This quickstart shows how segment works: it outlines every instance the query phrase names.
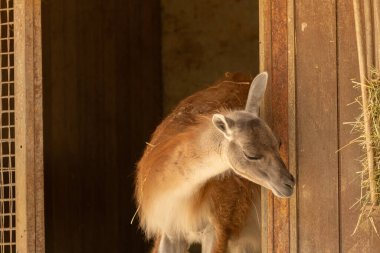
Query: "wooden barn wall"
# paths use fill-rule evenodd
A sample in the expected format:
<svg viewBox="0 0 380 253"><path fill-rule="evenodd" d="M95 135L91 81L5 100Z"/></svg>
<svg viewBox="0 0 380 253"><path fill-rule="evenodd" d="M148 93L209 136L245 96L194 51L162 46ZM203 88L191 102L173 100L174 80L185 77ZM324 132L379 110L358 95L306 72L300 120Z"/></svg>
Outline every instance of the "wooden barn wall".
<svg viewBox="0 0 380 253"><path fill-rule="evenodd" d="M146 142L160 119L162 111L160 49L160 8L159 1L137 0L113 0L109 1L97 0L44 0L42 4L44 103L44 122L46 217L46 252L52 253L125 252L147 252L148 248L137 228L137 219L132 226L130 222L136 210L132 196L134 185L134 166L141 154Z"/></svg>
<svg viewBox="0 0 380 253"><path fill-rule="evenodd" d="M351 127L343 123L353 121L359 114L358 105L350 105L358 95L358 91L353 88L352 79L359 80L352 1L340 0L303 1L297 0L279 1L261 0L261 13L261 69L269 71L271 76L269 93L266 102L266 108L272 125L284 123L274 115L280 111L288 115L288 121L274 129L280 136L285 134L289 145L283 149L283 155L289 159L290 166L296 164L297 194L288 202L282 202L269 195L266 201L267 214L264 221L264 252L380 252L380 240L367 223L356 234L352 236L359 214L357 208L350 208L360 195L360 178L356 172L361 168L356 160L362 153L358 146L352 145L336 152L356 137L351 132ZM278 102L283 100L283 107L289 109L278 109ZM376 224L380 227L380 221L377 217ZM291 153L294 147L295 156Z"/></svg>

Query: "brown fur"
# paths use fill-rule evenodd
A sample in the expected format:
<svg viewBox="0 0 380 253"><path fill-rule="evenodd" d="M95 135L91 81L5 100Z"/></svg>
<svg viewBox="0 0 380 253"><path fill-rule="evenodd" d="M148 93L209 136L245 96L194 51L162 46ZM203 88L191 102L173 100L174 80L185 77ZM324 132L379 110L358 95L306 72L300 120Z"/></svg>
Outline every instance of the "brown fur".
<svg viewBox="0 0 380 253"><path fill-rule="evenodd" d="M176 153L176 147L178 143L190 141L210 122L205 120L210 118L213 114L221 111L242 109L245 105L249 87L252 77L238 73L226 73L224 78L220 80L214 85L183 100L167 118L158 126L145 150L144 154L138 165L136 184L136 198L139 209L140 221L143 214L140 208L148 208L143 205L149 205L149 199L155 198L155 189L170 188L175 187L176 182L164 182L160 181L162 173L185 173L186 165L183 165L183 170L173 171L168 172L162 169L170 157L180 157L185 154ZM216 243L213 252L218 253L226 252L228 239L238 236L251 209L254 197L259 196L259 186L232 173L228 173L209 180L194 196L194 210L198 210L207 202L211 205L212 222L216 230ZM158 252L160 234L148 235L156 238L156 242L152 252ZM196 154L190 149L183 153L190 156Z"/></svg>
<svg viewBox="0 0 380 253"><path fill-rule="evenodd" d="M253 201L255 196L258 197L260 193L260 187L256 184L253 183L234 174L230 173L229 175L220 179L216 178L209 181L202 190L206 200L209 200L212 204L213 223L216 229L217 239L214 253L221 253L226 251L228 239L238 237L240 232L246 221L249 212L252 208Z"/></svg>

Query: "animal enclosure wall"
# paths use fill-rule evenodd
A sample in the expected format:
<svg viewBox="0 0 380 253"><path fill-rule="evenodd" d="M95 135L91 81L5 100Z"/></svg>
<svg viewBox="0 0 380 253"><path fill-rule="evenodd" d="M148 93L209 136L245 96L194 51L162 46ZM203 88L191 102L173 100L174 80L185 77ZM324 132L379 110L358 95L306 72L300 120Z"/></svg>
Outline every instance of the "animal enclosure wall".
<svg viewBox="0 0 380 253"><path fill-rule="evenodd" d="M14 10L13 2L2 1L0 4L0 25L3 32L0 32L1 72L1 84L0 91L1 101L0 105L1 119L1 130L0 135L1 143L0 152L1 156L0 163L0 252L16 252L16 194L15 190L16 186L15 165L15 146L14 137L15 139L14 108L15 104L14 99L14 39L14 34L10 27L14 24L13 16Z"/></svg>
<svg viewBox="0 0 380 253"><path fill-rule="evenodd" d="M40 29L40 1L24 1L2 0L0 4L0 110L1 117L0 126L0 236L0 253L25 252L44 252L44 214L42 160L42 115Z"/></svg>
<svg viewBox="0 0 380 253"><path fill-rule="evenodd" d="M355 228L359 213L357 209L351 207L360 196L360 178L356 172L360 170L360 163L356 160L361 154L360 147L352 145L337 151L356 137L351 132L351 127L343 122L351 122L361 113L356 105L350 105L358 95L358 90L354 89L351 79L359 81L352 1L341 0L327 1L305 1L291 0L283 1L261 0L260 22L261 38L261 70L269 70L271 83L265 105L266 117L285 144L282 150L283 156L297 179L297 193L290 201L273 198L271 194L265 193L263 203L264 209L263 252L378 252L380 248L380 240L369 224L365 224L355 235L351 236ZM380 219L375 217L376 225L380 225Z"/></svg>

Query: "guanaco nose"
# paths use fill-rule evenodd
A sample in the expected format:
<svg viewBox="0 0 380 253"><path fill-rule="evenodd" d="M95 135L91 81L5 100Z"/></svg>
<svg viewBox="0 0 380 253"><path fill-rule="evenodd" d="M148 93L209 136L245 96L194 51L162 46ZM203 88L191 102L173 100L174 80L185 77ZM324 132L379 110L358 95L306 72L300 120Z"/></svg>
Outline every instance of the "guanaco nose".
<svg viewBox="0 0 380 253"><path fill-rule="evenodd" d="M284 183L286 186L292 189L294 188L295 184L295 179L293 175L289 173L289 175L285 178Z"/></svg>

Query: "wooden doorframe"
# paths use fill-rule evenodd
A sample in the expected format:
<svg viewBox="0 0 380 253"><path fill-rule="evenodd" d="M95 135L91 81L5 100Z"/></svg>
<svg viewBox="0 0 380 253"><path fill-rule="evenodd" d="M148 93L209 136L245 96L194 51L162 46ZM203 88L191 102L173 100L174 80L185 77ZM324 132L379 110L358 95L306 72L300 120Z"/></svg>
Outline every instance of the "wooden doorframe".
<svg viewBox="0 0 380 253"><path fill-rule="evenodd" d="M260 34L260 71L268 71L269 76L268 89L265 99L262 112L265 119L273 129L275 133L282 141L281 156L292 174L297 178L296 139L296 113L295 64L294 17L294 0L281 1L265 0L260 0L259 6ZM274 197L272 193L266 190L262 190L262 252L297 252L297 196L296 192L290 200L281 199Z"/></svg>
<svg viewBox="0 0 380 253"><path fill-rule="evenodd" d="M42 88L41 35L41 0L18 0L14 2L14 24L15 36L14 40L15 48L15 109L16 177L16 244L17 252L30 253L36 252L41 253L45 252L44 229L44 188L43 165Z"/></svg>

